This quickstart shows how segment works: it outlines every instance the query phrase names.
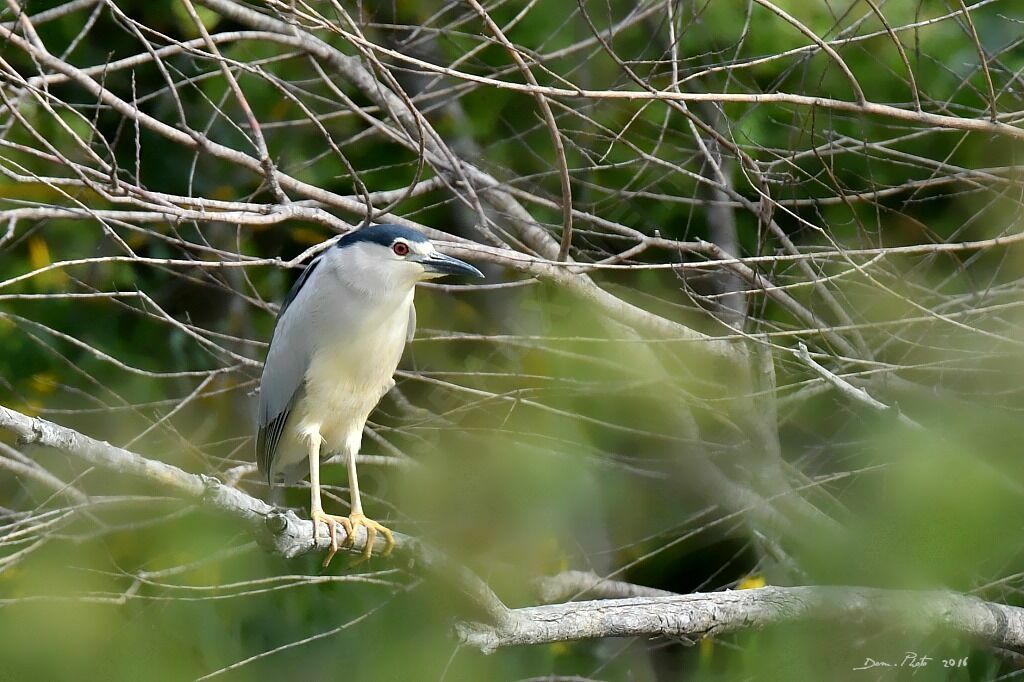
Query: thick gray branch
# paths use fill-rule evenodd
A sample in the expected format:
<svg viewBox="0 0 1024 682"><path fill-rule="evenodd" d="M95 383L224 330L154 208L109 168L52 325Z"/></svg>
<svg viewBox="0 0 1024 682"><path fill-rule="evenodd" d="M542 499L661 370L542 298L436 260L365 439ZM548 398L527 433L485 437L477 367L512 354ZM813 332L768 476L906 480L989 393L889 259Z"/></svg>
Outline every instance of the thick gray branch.
<svg viewBox="0 0 1024 682"><path fill-rule="evenodd" d="M461 641L487 652L503 647L611 637L652 636L699 638L801 620L812 620L896 624L923 630L944 628L965 636L982 639L1003 648L1024 648L1024 609L997 604L950 592L920 592L849 587L766 587L748 590L565 603L514 609L510 627L499 628L465 622L456 626Z"/></svg>

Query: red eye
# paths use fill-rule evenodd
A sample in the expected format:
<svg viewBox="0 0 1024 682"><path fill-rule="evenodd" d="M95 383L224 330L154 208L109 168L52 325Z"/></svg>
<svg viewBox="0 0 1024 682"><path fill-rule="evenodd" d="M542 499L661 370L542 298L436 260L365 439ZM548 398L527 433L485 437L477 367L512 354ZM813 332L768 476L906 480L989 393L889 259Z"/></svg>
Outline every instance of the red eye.
<svg viewBox="0 0 1024 682"><path fill-rule="evenodd" d="M404 242L399 241L394 243L392 247L395 254L403 257L409 254L410 249L408 244Z"/></svg>

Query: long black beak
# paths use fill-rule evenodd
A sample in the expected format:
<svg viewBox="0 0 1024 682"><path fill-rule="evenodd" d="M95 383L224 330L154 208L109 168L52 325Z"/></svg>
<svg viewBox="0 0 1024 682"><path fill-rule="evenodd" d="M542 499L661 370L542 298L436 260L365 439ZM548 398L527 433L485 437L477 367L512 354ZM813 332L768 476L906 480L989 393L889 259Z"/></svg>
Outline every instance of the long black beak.
<svg viewBox="0 0 1024 682"><path fill-rule="evenodd" d="M475 267L461 260L446 255L439 252L435 252L429 256L425 257L420 261L426 271L446 275L462 275L473 276L484 279L484 275Z"/></svg>

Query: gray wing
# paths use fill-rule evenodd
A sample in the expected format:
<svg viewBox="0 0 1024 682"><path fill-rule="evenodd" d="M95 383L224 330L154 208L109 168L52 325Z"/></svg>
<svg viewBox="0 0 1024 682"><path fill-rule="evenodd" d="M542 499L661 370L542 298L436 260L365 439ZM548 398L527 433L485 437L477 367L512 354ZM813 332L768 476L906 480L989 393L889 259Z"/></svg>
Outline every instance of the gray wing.
<svg viewBox="0 0 1024 682"><path fill-rule="evenodd" d="M320 262L318 257L306 267L287 295L278 313L274 332L262 373L259 396L258 427L256 442L256 459L259 471L270 479L277 450L288 417L302 386L312 355L312 346L307 328L303 330L301 316L296 310L302 307L291 305L301 294L310 295L308 290L304 289Z"/></svg>

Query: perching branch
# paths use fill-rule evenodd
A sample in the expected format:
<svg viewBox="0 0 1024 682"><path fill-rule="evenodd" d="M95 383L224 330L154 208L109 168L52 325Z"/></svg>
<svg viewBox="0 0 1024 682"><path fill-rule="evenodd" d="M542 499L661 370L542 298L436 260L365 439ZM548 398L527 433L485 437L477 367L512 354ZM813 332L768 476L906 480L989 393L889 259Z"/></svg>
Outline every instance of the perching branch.
<svg viewBox="0 0 1024 682"><path fill-rule="evenodd" d="M194 500L212 509L241 521L265 548L286 558L327 550L330 540L325 524L321 524L314 540L312 521L299 518L294 512L276 508L236 488L225 485L214 477L189 473L175 466L147 458L40 418L33 418L0 405L0 428L16 435L21 443L54 448L75 456L90 464L148 481L179 497ZM441 553L416 539L400 533L394 533L396 556L414 561L419 571L449 580L498 623L508 623L510 612L484 582L465 567L453 563ZM361 553L366 543L365 528L357 528L350 552ZM347 538L343 528L338 527L339 545L343 545ZM373 548L383 552L386 543L378 537Z"/></svg>

